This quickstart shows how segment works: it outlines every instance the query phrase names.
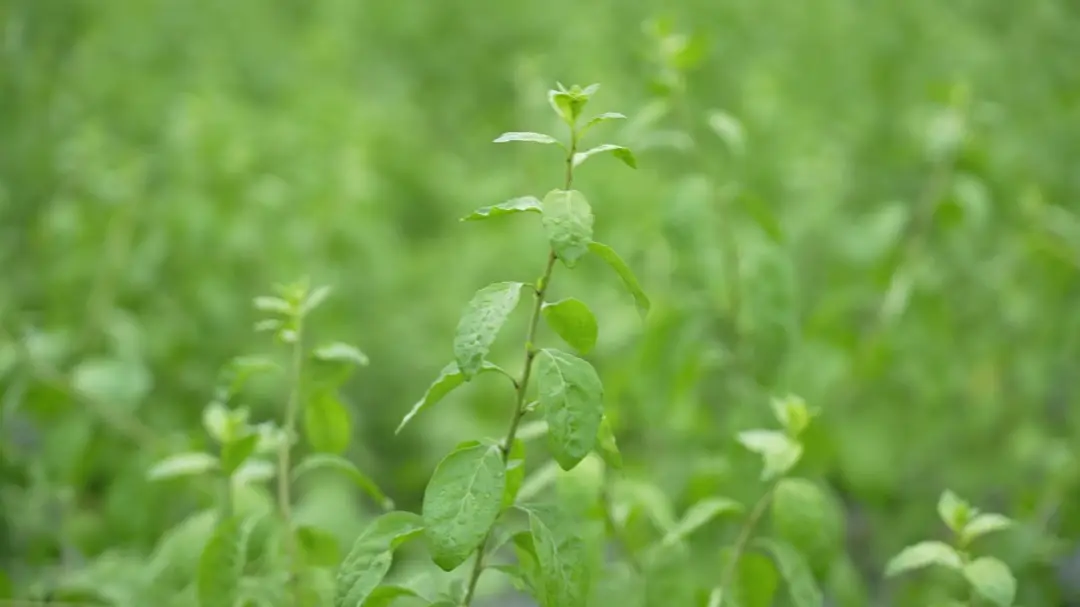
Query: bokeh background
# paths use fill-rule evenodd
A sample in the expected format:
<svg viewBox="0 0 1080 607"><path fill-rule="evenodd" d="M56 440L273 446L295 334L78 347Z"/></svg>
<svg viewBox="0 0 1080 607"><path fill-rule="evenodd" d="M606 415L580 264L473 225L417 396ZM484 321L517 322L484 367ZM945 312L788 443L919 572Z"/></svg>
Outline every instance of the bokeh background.
<svg viewBox="0 0 1080 607"><path fill-rule="evenodd" d="M1068 0L857 2L853 0L521 1L430 2L137 0L8 0L0 3L0 425L0 585L16 593L79 583L122 594L132 565L212 498L192 482L148 483L145 470L163 453L207 444L199 419L223 364L235 355L267 351L273 345L253 331L252 298L304 275L335 290L312 324L319 335L357 344L372 360L344 389L355 430L349 455L404 508L418 510L425 482L438 459L458 441L503 432L509 397L498 380L478 379L394 437L393 428L447 361L456 319L473 291L496 280L530 280L543 268L544 238L531 217L464 225L457 219L477 207L558 187L561 166L551 147L491 144L501 131L555 129L545 92L556 83L602 84L589 110L625 112L630 120L596 128L596 137L635 147L641 168L633 172L608 157L586 163L575 182L596 208L596 237L620 250L654 301L645 323L606 268L591 264L558 273L556 291L586 300L600 318L600 342L593 356L630 475L660 485L677 511L708 494L754 499L760 464L733 439L740 429L771 424L768 396L793 392L820 409L800 473L826 483L844 509L844 555L823 582L836 605L928 605L932 577L883 583L884 561L908 542L945 535L934 506L944 488L1020 521L1015 529L983 544L1017 570L1023 606L1075 605L1080 582L1078 477L1080 353L1080 5ZM355 491L305 491L301 511L348 542L374 511ZM683 80L665 77L663 29L692 37ZM257 419L276 418L283 392L270 382L254 388L247 401ZM693 545L702 579L731 530L718 526ZM516 370L515 324L492 356Z"/></svg>

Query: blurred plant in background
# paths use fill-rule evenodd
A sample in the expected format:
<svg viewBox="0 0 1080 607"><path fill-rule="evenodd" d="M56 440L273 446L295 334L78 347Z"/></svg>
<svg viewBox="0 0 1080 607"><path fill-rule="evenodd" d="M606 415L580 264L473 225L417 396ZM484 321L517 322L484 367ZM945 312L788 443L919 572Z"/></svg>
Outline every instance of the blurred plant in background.
<svg viewBox="0 0 1080 607"><path fill-rule="evenodd" d="M920 0L869 7L842 0L807 3L691 0L672 10L657 2L419 4L347 2L261 3L9 0L0 10L0 253L5 287L0 295L0 594L128 601L147 562L168 562L170 576L188 580L213 529L219 485L211 475L147 480L156 463L179 453L217 453L222 435L207 434L203 415L238 353L267 351L250 302L270 284L301 274L336 290L318 309L318 334L360 345L370 358L335 393L353 428L341 456L404 510L417 513L435 463L464 436L498 436L505 424L504 387L484 378L394 436L401 418L452 354L445 340L476 285L532 272L543 237L518 222L482 222L465 238L456 219L513 191L548 191L560 167L524 161L526 151L488 144L506 124L554 125L544 94L553 82L598 82L630 119L613 125L611 138L636 150L638 172L599 157L578 183L604 221L600 235L633 266L654 304L644 327L606 268L585 266L559 281L604 319L593 351L625 477L612 499L629 544L644 545L709 496L753 505L761 497L761 471L736 436L775 423L770 397L794 392L820 410L800 437L803 451L794 471L830 516L807 545L822 552L812 572L830 605L927 605L957 594L964 577L938 568L883 580L888 560L915 541L953 537L931 507L947 489L1013 522L978 545L1014 571L1021 606L1080 604L1076 450L1080 319L1080 182L1072 159L1080 157L1080 9L1065 0L1005 4ZM294 514L347 547L383 509L345 474L298 482ZM719 548L732 545L741 530L724 516L676 543L685 550L661 595L674 605L696 581L718 581ZM282 374L257 373L235 395L251 421L278 420L289 385ZM589 470L550 473L550 481L570 493L591 486ZM258 512L276 497L244 489L236 504ZM418 559L407 551L394 564L393 579L409 579ZM517 360L520 344L493 345L492 361Z"/></svg>

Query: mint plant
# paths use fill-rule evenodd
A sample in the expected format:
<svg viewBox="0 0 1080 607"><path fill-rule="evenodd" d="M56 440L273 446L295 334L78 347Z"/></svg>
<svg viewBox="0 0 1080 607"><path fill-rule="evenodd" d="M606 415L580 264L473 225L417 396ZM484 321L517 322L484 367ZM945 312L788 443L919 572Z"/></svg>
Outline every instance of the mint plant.
<svg viewBox="0 0 1080 607"><path fill-rule="evenodd" d="M606 143L584 148L585 136L601 123L625 117L609 111L586 119L583 112L600 86L559 86L547 95L552 109L568 129L565 139L535 132L507 132L495 139L495 143L522 142L556 146L563 152L564 181L541 198L526 195L470 213L462 221L478 221L515 214L538 214L549 244L543 271L533 283L510 281L494 283L478 290L462 313L453 342L453 358L402 421L398 431L453 390L487 372L505 376L514 390L509 402L509 426L502 439L484 438L462 442L436 466L424 494L421 516L389 513L374 524L394 528L397 539L423 535L435 566L445 571L453 571L471 561L465 583L443 593L449 605L472 605L479 580L494 550L509 538L498 534L510 529L508 519L512 510L522 515L524 529L511 533L520 566L503 568L545 607L569 607L586 604L590 583L585 542L577 535L576 522L557 504L518 500L524 479L525 446L518 433L529 414L541 417L551 457L563 471L573 470L595 449L611 458L617 450L609 427L605 425L603 385L594 367L584 358L597 343L598 323L588 306L576 298L551 299L551 286L556 265L573 270L586 255L593 255L612 268L632 295L642 316L649 310L649 301L631 270L612 248L594 239L594 216L586 195L573 188L575 170L589 159L608 153L634 169L637 159L627 147ZM375 550L363 536L347 557L338 574L336 607L362 606L378 589L394 543L381 542ZM489 350L522 298L532 295L520 374L514 375L488 360ZM541 319L573 352L539 343Z"/></svg>
<svg viewBox="0 0 1080 607"><path fill-rule="evenodd" d="M891 559L885 569L886 578L933 566L940 567L958 572L966 581L970 590L970 596L966 604L974 607L987 603L1000 607L1011 607L1016 596L1017 584L1014 574L1004 562L991 556L975 556L971 549L973 541L985 535L1012 527L1012 520L1002 514L982 512L947 489L939 498L937 508L939 516L951 532L951 542L927 540L906 547Z"/></svg>

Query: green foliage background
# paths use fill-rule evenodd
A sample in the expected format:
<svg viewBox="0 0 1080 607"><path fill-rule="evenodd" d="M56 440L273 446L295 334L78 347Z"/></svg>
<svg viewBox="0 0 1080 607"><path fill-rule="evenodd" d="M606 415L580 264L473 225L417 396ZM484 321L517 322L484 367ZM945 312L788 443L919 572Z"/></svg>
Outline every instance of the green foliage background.
<svg viewBox="0 0 1080 607"><path fill-rule="evenodd" d="M1064 0L860 3L852 0L680 2L471 2L8 0L0 4L0 316L5 332L0 343L0 567L15 590L87 577L122 588L124 564L152 551L164 532L212 500L195 482L147 483L144 472L158 455L206 443L199 421L221 366L234 355L265 350L265 339L253 333L252 297L304 274L336 289L315 322L317 334L358 344L372 359L345 391L356 434L349 455L405 509L417 511L435 461L460 440L502 432L510 399L499 380L480 378L394 436L399 420L451 357L451 336L461 308L476 289L497 280L529 280L541 270L546 243L530 217L468 225L456 221L474 208L559 187L561 166L552 148L490 144L503 130L554 130L544 93L556 82L603 85L589 109L630 115L606 137L636 149L641 169L630 172L610 158L590 160L576 181L597 210L596 236L621 251L655 302L643 325L630 299L598 263L559 273L555 296L578 296L597 312L601 337L593 354L630 476L660 484L678 511L709 494L752 500L760 491L757 463L733 439L740 429L770 424L768 395L794 392L821 409L802 468L844 503L845 563L826 585L839 604L927 604L929 578L881 583L884 560L911 541L944 533L933 506L945 487L1022 523L991 545L1017 571L1023 605L1061 605L1078 591L1079 572L1064 569L1079 531L1076 405L1080 402L1080 171L1080 5ZM657 107L655 44L642 25L661 16L704 42L679 111L645 124ZM327 486L304 492L301 513L349 541L372 515L364 498ZM277 417L284 395L279 385L264 381L248 397L256 419ZM693 542L702 577L731 534L719 525ZM718 137L707 121L719 109L742 124L743 143ZM656 128L686 130L696 146L691 153L657 143ZM504 340L492 355L515 373L520 343ZM724 262L732 245L738 250L738 272ZM505 334L524 334L518 317Z"/></svg>

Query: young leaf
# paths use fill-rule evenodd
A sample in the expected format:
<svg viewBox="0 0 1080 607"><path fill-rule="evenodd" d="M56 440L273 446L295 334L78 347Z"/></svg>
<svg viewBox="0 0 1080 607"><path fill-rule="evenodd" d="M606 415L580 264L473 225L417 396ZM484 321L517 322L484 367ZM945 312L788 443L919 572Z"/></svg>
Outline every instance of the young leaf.
<svg viewBox="0 0 1080 607"><path fill-rule="evenodd" d="M474 441L461 445L438 464L425 490L422 507L422 514L433 560L442 570L449 571L459 566L478 548L500 513L506 484L506 473L499 446L482 444Z"/></svg>
<svg viewBox="0 0 1080 607"><path fill-rule="evenodd" d="M557 144L558 140L549 135L532 132L506 132L494 140L494 143L515 142L528 142L544 144Z"/></svg>
<svg viewBox="0 0 1080 607"><path fill-rule="evenodd" d="M710 497L697 502L690 507L679 522L664 537L663 544L672 545L684 539L716 517L728 513L735 513L743 510L743 506L738 502L729 498L715 497Z"/></svg>
<svg viewBox="0 0 1080 607"><path fill-rule="evenodd" d="M396 435L417 415L424 410L436 404L455 389L465 383L465 378L456 362L451 362L443 368L436 380L431 384L421 399L415 403L411 410L406 414L395 431ZM504 370L492 363L484 361L481 366L479 373L494 371L499 372L510 377Z"/></svg>
<svg viewBox="0 0 1080 607"><path fill-rule="evenodd" d="M885 577L890 577L916 569L923 568L932 565L938 565L954 569L961 569L963 564L960 556L954 548L940 541L924 541L905 548L888 562L885 572Z"/></svg>
<svg viewBox="0 0 1080 607"><path fill-rule="evenodd" d="M974 513L970 505L950 490L945 490L940 497L937 506L938 513L944 523L952 530L956 533L960 533L966 525Z"/></svg>
<svg viewBox="0 0 1080 607"><path fill-rule="evenodd" d="M623 463L621 454L618 448L616 438L606 415L602 417L597 436L597 448L604 462L610 467L617 470L622 468Z"/></svg>
<svg viewBox="0 0 1080 607"><path fill-rule="evenodd" d="M394 511L382 515L374 520L358 537L338 570L335 585L335 607L360 607L380 583L388 571L392 562L392 551L406 541L420 534L424 528L421 519L417 514L401 511Z"/></svg>
<svg viewBox="0 0 1080 607"><path fill-rule="evenodd" d="M367 366L370 362L368 356L354 346L341 342L334 342L317 348L312 355L318 360L326 362L330 362L349 363L358 366Z"/></svg>
<svg viewBox="0 0 1080 607"><path fill-rule="evenodd" d="M227 442L221 446L221 466L223 471L226 475L230 475L238 469L254 452L259 440L259 435L255 433L251 433L241 438Z"/></svg>
<svg viewBox="0 0 1080 607"><path fill-rule="evenodd" d="M594 126L607 121L614 120L621 120L626 119L626 116L620 113L614 112L607 112L591 118L582 129L580 134L583 134Z"/></svg>
<svg viewBox="0 0 1080 607"><path fill-rule="evenodd" d="M511 199L496 205L482 207L474 211L469 215L462 218L461 221L473 221L514 214L530 212L533 213L541 213L542 209L541 201L537 198L532 196L526 196Z"/></svg>
<svg viewBox="0 0 1080 607"><path fill-rule="evenodd" d="M422 598L416 591L409 587L397 585L381 585L376 588L363 603L361 607L388 607L399 598L408 597L413 597Z"/></svg>
<svg viewBox="0 0 1080 607"><path fill-rule="evenodd" d="M502 502L502 508L505 509L513 505L525 477L525 447L524 442L520 439L515 439L509 451L506 466L506 482Z"/></svg>
<svg viewBox="0 0 1080 607"><path fill-rule="evenodd" d="M602 153L609 152L628 166L635 169L637 168L637 163L636 158L631 150L628 147L611 144L601 144L585 151L576 153L573 159L573 166L577 167L591 157Z"/></svg>
<svg viewBox="0 0 1080 607"><path fill-rule="evenodd" d="M790 436L797 437L804 431L809 424L812 415L804 400L797 396L789 395L783 398L772 398L770 404L777 419Z"/></svg>
<svg viewBox="0 0 1080 607"><path fill-rule="evenodd" d="M581 353L586 355L595 346L598 335L598 329L597 322L593 314L586 304L575 298L567 298L556 302L543 304L542 313L549 326L565 341Z"/></svg>
<svg viewBox="0 0 1080 607"><path fill-rule="evenodd" d="M334 536L319 528L307 525L301 525L295 530L296 536L309 564L316 567L333 567L337 565L341 557L338 542Z"/></svg>
<svg viewBox="0 0 1080 607"><path fill-rule="evenodd" d="M568 268L574 267L579 259L586 253L592 240L594 219L591 207L584 195L576 190L562 190L556 189L548 193L544 198L542 211L543 217L542 222L552 249Z"/></svg>
<svg viewBox="0 0 1080 607"><path fill-rule="evenodd" d="M219 465L218 459L206 453L200 452L188 452L167 457L151 467L147 474L148 480L161 480L175 478L181 476L199 475L217 469Z"/></svg>
<svg viewBox="0 0 1080 607"><path fill-rule="evenodd" d="M787 586L789 596L793 607L822 607L824 598L806 562L800 554L790 546L782 542L767 538L759 538L753 541L755 546L770 556Z"/></svg>
<svg viewBox="0 0 1080 607"><path fill-rule="evenodd" d="M538 570L537 596L541 607L585 607L588 596L589 582L587 572L587 553L584 541L580 535L564 527L566 523L553 516L529 510L530 531Z"/></svg>
<svg viewBox="0 0 1080 607"><path fill-rule="evenodd" d="M999 607L1011 607L1016 595L1016 581L1013 574L1006 564L999 560L991 557L981 557L964 566L963 571L964 576L975 591L980 595Z"/></svg>
<svg viewBox="0 0 1080 607"><path fill-rule="evenodd" d="M762 475L762 480L770 480L786 473L798 462L802 454L802 445L783 432L768 430L750 430L739 433L737 437L740 443L746 448L762 456L764 463Z"/></svg>
<svg viewBox="0 0 1080 607"><path fill-rule="evenodd" d="M196 579L196 590L200 607L232 607L236 601L245 562L246 549L244 529L239 518L233 517L220 522L200 555Z"/></svg>
<svg viewBox="0 0 1080 607"><path fill-rule="evenodd" d="M650 310L651 303L641 287L636 277L631 270L621 258L610 246L597 242L590 242L588 245L589 251L608 264L621 278L626 288L634 298L637 309L643 319Z"/></svg>
<svg viewBox="0 0 1080 607"><path fill-rule="evenodd" d="M564 470L571 470L594 448L603 412L603 389L601 381L594 368L587 361L558 350L548 348L540 351L536 358L536 371L539 400L544 417L548 424L548 444L554 458Z"/></svg>
<svg viewBox="0 0 1080 607"><path fill-rule="evenodd" d="M350 440L351 428L349 414L334 392L327 389L316 394L305 406L304 428L308 442L315 451L341 455L346 449Z"/></svg>
<svg viewBox="0 0 1080 607"><path fill-rule="evenodd" d="M983 514L977 514L964 528L962 535L962 541L966 544L973 540L986 534L1006 529L1012 526L1012 520L1002 515L993 513L985 513Z"/></svg>
<svg viewBox="0 0 1080 607"><path fill-rule="evenodd" d="M471 380L482 368L484 359L501 328L518 303L523 284L519 282L502 282L489 285L477 291L467 306L458 324L453 346L456 361L465 381Z"/></svg>
<svg viewBox="0 0 1080 607"><path fill-rule="evenodd" d="M381 489L368 476L363 473L351 462L337 455L323 453L307 455L292 471L292 478L294 482L306 473L318 469L329 469L345 475L362 490L369 494L382 508L388 510L394 507L393 501L385 495Z"/></svg>

